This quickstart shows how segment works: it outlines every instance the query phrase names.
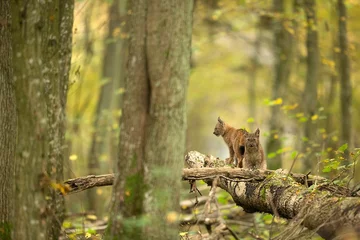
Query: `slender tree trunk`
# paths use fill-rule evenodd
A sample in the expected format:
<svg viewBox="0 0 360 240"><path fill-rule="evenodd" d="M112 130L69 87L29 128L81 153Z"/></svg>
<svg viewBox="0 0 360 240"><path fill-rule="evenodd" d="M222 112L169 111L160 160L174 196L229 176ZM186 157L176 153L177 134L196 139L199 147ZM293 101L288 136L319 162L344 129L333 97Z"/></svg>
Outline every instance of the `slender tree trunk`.
<svg viewBox="0 0 360 240"><path fill-rule="evenodd" d="M254 52L251 58L249 70L248 68L248 78L249 76L248 83L249 103L248 108L249 106L249 117L256 119L256 90L257 74L259 66L259 61L258 57L260 53L262 39L263 34L263 30L259 27L256 38L254 44ZM253 129L254 125L253 123L250 123L250 128Z"/></svg>
<svg viewBox="0 0 360 240"><path fill-rule="evenodd" d="M329 80L330 82L327 90L329 94L327 98L325 99L326 103L326 109L327 116L325 126L328 135L330 136L336 132L338 128L336 126L338 119L335 112L335 100L337 97L339 77L337 72L334 67L329 74ZM335 49L337 48L338 44L337 33L338 29L336 25L337 19L337 10L334 3L331 6L331 16L334 16L330 21L329 37L330 35L332 43L331 52L331 60L334 61L335 66L338 66L339 62ZM338 143L334 142L329 136L328 138L326 144L326 148L332 147L332 149L336 149ZM334 158L336 153L332 151L328 153L328 158Z"/></svg>
<svg viewBox="0 0 360 240"><path fill-rule="evenodd" d="M272 99L285 98L285 91L288 85L291 69L292 47L293 37L285 28L285 24L291 25L291 21L286 18L291 11L292 6L290 1L280 0L273 0L273 7L275 13L281 14L280 18L275 18L273 23L274 39L274 57L275 61L274 68L274 76L272 90ZM282 115L279 106L273 106L271 110L270 125L270 135L266 149L268 154L276 151L282 148L281 137L283 133ZM281 155L277 155L269 164L269 168L273 169L281 167Z"/></svg>
<svg viewBox="0 0 360 240"><path fill-rule="evenodd" d="M114 183L108 239L176 239L178 235L176 218L179 199L180 177L183 161L176 161L183 156L185 148L186 112L185 104L188 80L190 69L190 50L193 1L159 0L150 2L142 0L134 0L129 2L131 14L128 21L130 30L129 51L125 82L125 92L123 98L123 113L120 126L120 136L118 166ZM144 217L145 225L143 230L140 223L131 219L141 220L140 216ZM144 187L144 175L148 185ZM169 214L175 218L166 218Z"/></svg>
<svg viewBox="0 0 360 240"><path fill-rule="evenodd" d="M144 195L142 186L144 155L145 133L146 121L149 110L149 101L150 89L148 81L147 68L146 45L145 41L146 33L146 18L147 0L133 0L129 2L129 9L132 13L129 18L128 23L130 32L129 47L129 56L126 69L126 74L124 86L125 90L122 101L123 107L123 112L120 121L120 136L118 158L112 197L112 203L108 231L108 239L139 239L141 235L141 230L134 225L126 226L126 219L131 216L139 218L143 212L143 197Z"/></svg>
<svg viewBox="0 0 360 240"><path fill-rule="evenodd" d="M316 121L312 121L312 116L316 115L317 107L317 87L318 83L319 63L318 31L317 28L316 5L316 1L312 0L304 0L304 8L307 20L307 38L306 42L307 50L307 73L305 86L304 93L303 98L304 96L304 114L308 119L304 127L304 136L306 139L303 146L304 151L314 143L316 135L317 126ZM314 166L314 162L311 156L315 149L309 151L309 155L306 159L304 166L305 170L309 170Z"/></svg>
<svg viewBox="0 0 360 240"><path fill-rule="evenodd" d="M11 38L11 31L10 27L11 21L11 14L10 3L7 1L1 1L0 4L0 82L0 170L0 225L0 239L11 239L11 231L13 228L15 220L14 217L14 210L15 206L14 202L15 196L15 188L16 184L15 177L15 152L17 128L17 120L16 109L15 92L13 78L13 70Z"/></svg>
<svg viewBox="0 0 360 240"><path fill-rule="evenodd" d="M18 115L18 122L19 130L18 134L17 167L16 171L17 179L16 216L21 216L16 219L16 225L15 239L59 239L64 210L64 198L56 192L57 183L63 182L63 163L65 124L65 111L68 82L71 58L71 51L73 4L72 0L49 2L33 1L12 1L13 21L13 50L14 74Z"/></svg>
<svg viewBox="0 0 360 240"><path fill-rule="evenodd" d="M102 81L106 81L101 85L99 97L94 118L95 118L94 125L94 131L90 148L88 166L89 174L98 174L100 170L100 159L103 154L109 155L109 143L110 138L108 132L109 126L112 126L111 121L111 107L114 95L113 89L116 81L120 81L115 77L119 76L118 72L120 68L116 66L117 62L117 42L114 33L117 28L120 28L119 0L114 0L108 10L108 34L104 41L105 47L102 74ZM94 211L99 215L97 204L98 197L95 190L88 191L89 210Z"/></svg>
<svg viewBox="0 0 360 240"><path fill-rule="evenodd" d="M121 28L120 29L121 33L116 42L116 58L115 63L117 71L115 73L115 77L116 81L114 81L113 86L113 100L111 106L111 110L113 114L112 123L114 124L119 123L120 114L122 106L122 100L123 96L122 91L124 88L125 74L125 70L128 52L128 30L127 16L128 14L127 9L128 1L123 0L119 2L119 8ZM118 158L118 151L119 129L112 129L110 137L110 162L113 169Z"/></svg>
<svg viewBox="0 0 360 240"><path fill-rule="evenodd" d="M351 67L349 54L349 50L347 34L347 12L346 7L343 0L338 0L339 24L339 32L338 30L339 38L340 51L339 58L339 71L340 75L341 97L340 101L341 103L340 107L341 109L341 139L342 143L347 143L349 147L351 147L352 141L351 133L352 133L351 107L352 105L352 92L350 71ZM346 155L345 159L349 159L349 153L348 149L345 153Z"/></svg>

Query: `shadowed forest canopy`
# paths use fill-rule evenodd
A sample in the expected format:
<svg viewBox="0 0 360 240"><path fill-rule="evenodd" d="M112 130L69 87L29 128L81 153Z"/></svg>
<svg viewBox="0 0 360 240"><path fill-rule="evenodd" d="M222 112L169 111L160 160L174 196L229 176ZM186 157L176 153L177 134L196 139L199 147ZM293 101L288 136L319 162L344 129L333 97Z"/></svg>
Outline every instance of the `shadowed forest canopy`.
<svg viewBox="0 0 360 240"><path fill-rule="evenodd" d="M358 159L360 155L360 93L360 66L360 1L355 0L46 0L2 0L0 4L0 239L161 239L360 239L360 166ZM267 161L263 164L243 164L245 161ZM237 168L252 165L255 169ZM267 169L256 169L267 164Z"/></svg>

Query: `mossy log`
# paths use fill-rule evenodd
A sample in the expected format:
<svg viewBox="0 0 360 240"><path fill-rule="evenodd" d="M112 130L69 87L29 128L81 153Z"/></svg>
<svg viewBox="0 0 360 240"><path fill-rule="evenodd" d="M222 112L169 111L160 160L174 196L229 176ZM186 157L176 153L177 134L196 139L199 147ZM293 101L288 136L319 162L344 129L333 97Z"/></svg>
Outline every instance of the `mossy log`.
<svg viewBox="0 0 360 240"><path fill-rule="evenodd" d="M287 219L293 219L309 229L315 231L322 237L326 239L333 239L341 236L345 233L360 234L360 197L351 197L351 191L346 188L336 185L324 178L299 174L291 174L283 170L272 171L268 170L264 171L257 170L253 171L228 167L224 167L224 161L213 157L204 155L194 151L188 153L185 159L186 163L190 168L183 171L183 180L199 180L201 179L210 184L215 177L220 176L217 185L229 193L236 204L244 208L245 211L252 212L264 212L274 214Z"/></svg>
<svg viewBox="0 0 360 240"><path fill-rule="evenodd" d="M185 162L188 168L183 169L182 176L182 180L203 180L210 185L215 178L218 178L217 186L228 192L232 197L235 203L243 208L248 212L262 212L269 213L298 222L309 229L315 231L321 236L326 239L341 238L345 232L360 235L360 197L344 187L336 185L331 181L324 178L307 174L290 173L280 169L275 171L271 170L258 170L254 171L226 166L224 160L202 154L198 152L192 151L185 156ZM70 186L70 193L78 192L95 187L112 185L114 180L114 174L106 174L104 175L94 175L68 180L64 183Z"/></svg>

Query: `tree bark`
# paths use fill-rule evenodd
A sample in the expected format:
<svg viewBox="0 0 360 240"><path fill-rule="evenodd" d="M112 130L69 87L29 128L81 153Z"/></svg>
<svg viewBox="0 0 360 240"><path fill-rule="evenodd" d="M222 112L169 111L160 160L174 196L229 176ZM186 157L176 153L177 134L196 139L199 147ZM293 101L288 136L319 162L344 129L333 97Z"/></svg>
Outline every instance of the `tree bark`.
<svg viewBox="0 0 360 240"><path fill-rule="evenodd" d="M273 0L273 7L274 11L278 16L275 15L273 26L274 36L273 45L274 43L274 57L275 61L274 68L274 73L272 89L272 99L282 98L284 101L285 95L285 91L287 88L290 76L292 59L293 37L285 28L285 24L291 24L290 20L286 19L287 15L291 12L291 8L290 1L278 0ZM266 148L266 154L273 153L282 148L281 136L283 135L282 117L279 105L271 107L270 126L270 136ZM276 155L269 163L269 169L275 169L281 167L282 158L281 155Z"/></svg>
<svg viewBox="0 0 360 240"><path fill-rule="evenodd" d="M342 229L360 231L360 215L358 214L360 210L360 196L349 189L335 184L331 181L321 177L295 173L289 173L283 170L257 170L255 171L244 169L225 167L225 161L211 156L207 156L197 152L193 151L187 154L185 158L185 162L188 168L182 170L182 180L203 180L211 186L213 179L218 179L218 186L224 189L232 196L235 203L250 212L265 212L273 214L277 214L281 217L294 220L292 222L298 223L319 234L326 239L331 239L335 237L341 237ZM114 179L114 174L105 174L107 175L91 176L67 180L65 183L71 187L70 193L84 190L91 187L111 185ZM296 235L291 237L296 240Z"/></svg>
<svg viewBox="0 0 360 240"><path fill-rule="evenodd" d="M304 98L304 114L308 119L305 124L304 129L304 136L306 139L303 146L304 151L306 151L308 147L311 147L315 140L317 128L316 121L312 121L312 116L316 115L317 107L317 87L318 83L319 63L319 57L318 34L317 24L316 7L316 1L312 0L304 0L304 8L307 20L307 38L306 42L307 52L307 73L303 98ZM312 149L308 151L309 155L304 162L304 167L305 171L311 170L314 165L314 162L309 160L312 160L313 153L316 150Z"/></svg>
<svg viewBox="0 0 360 240"><path fill-rule="evenodd" d="M339 28L338 34L339 40L340 49L339 58L339 66L341 93L340 105L341 111L341 140L343 144L347 143L349 147L351 147L352 141L351 135L352 131L352 117L351 113L352 99L352 91L350 71L351 71L351 66L349 54L350 54L349 50L347 34L347 12L346 7L343 0L338 0ZM345 159L349 160L349 152L350 151L346 150L345 155Z"/></svg>
<svg viewBox="0 0 360 240"><path fill-rule="evenodd" d="M249 115L249 117L256 119L257 117L256 112L256 92L257 78L257 74L259 67L259 60L258 58L260 53L261 47L261 43L263 40L263 28L262 30L260 26L257 32L254 43L254 52L250 60L250 66L248 69L248 82L249 106L248 104L249 110L248 109ZM252 129L254 128L254 124L252 121L250 124L250 128Z"/></svg>
<svg viewBox="0 0 360 240"><path fill-rule="evenodd" d="M163 0L149 1L147 16L147 36L146 41L148 76L151 89L149 115L147 121L145 148L145 181L148 187L144 204L146 213L150 218L151 225L146 226L145 233L148 239L178 239L177 221L166 220L166 216L173 212L177 212L180 199L179 190L181 186L178 180L181 174L178 170L183 168L183 161L177 161L185 155L186 125L186 101L188 82L190 71L191 42L193 1Z"/></svg>
<svg viewBox="0 0 360 240"><path fill-rule="evenodd" d="M168 223L165 216L172 211L176 212L179 200L178 190L180 186L177 170L182 168L182 162L177 161L183 154L185 149L186 110L185 105L188 79L190 70L190 49L192 22L192 1L160 0L154 1L135 0L130 2L129 12L131 13L129 20L130 38L125 83L125 92L123 98L123 114L121 120L118 164L113 191L111 213L108 238L113 239L123 238L136 239L170 239L177 238L178 234L175 222ZM127 221L131 217L137 219L144 218L144 213L149 223L142 229L132 221ZM164 185L172 184L173 188L165 190ZM151 189L144 185L144 179L147 184L151 185Z"/></svg>
<svg viewBox="0 0 360 240"><path fill-rule="evenodd" d="M124 85L125 91L122 99L123 103L122 114L120 122L120 130L119 149L112 196L112 203L108 231L108 239L138 239L141 235L141 230L132 226L134 230L126 231L124 219L131 216L139 218L143 212L143 180L144 146L146 121L149 109L149 102L150 88L148 80L147 69L146 42L145 44L146 32L146 17L147 1L143 0L133 0L129 2L129 9L132 13L128 20L130 38L129 40L128 57L126 69L126 75ZM127 189L131 190L125 195Z"/></svg>
<svg viewBox="0 0 360 240"><path fill-rule="evenodd" d="M108 131L109 126L112 126L111 122L112 115L111 108L114 97L114 87L119 80L118 78L121 74L117 73L123 69L119 66L116 66L118 57L117 49L118 41L114 35L115 30L121 26L119 7L119 0L114 0L108 10L108 34L104 41L105 46L102 73L102 81L106 81L101 86L95 114L94 116L93 133L91 145L88 157L88 166L89 174L95 174L99 173L100 167L100 159L103 154L109 156L111 150L105 148L111 144L109 141L110 137ZM99 215L97 211L97 197L95 191L88 191L89 210L94 211Z"/></svg>
<svg viewBox="0 0 360 240"><path fill-rule="evenodd" d="M72 26L73 18L73 0L49 2L29 1L17 1L11 2L13 15L13 51L14 73L19 126L17 147L16 170L17 179L16 216L21 216L16 219L15 228L15 239L58 239L64 214L64 198L55 191L56 183L63 183L63 161L65 126L65 111L71 56Z"/></svg>
<svg viewBox="0 0 360 240"><path fill-rule="evenodd" d="M10 3L7 1L1 1L0 4L0 170L0 225L0 239L11 239L11 229L15 221L14 216L14 208L15 188L16 184L15 177L15 154L17 126L16 103L13 76L12 48L11 41L12 40L10 27L11 23L11 14Z"/></svg>
<svg viewBox="0 0 360 240"><path fill-rule="evenodd" d="M213 177L218 175L227 178L236 178L245 179L242 181L264 181L267 177L276 173L276 171L270 170L259 172L252 172L244 169L224 167L212 168L206 165L205 163L205 167L201 167L203 165L199 165L202 169L197 168L189 169L183 169L182 174L182 180L198 180L208 178L212 179ZM91 175L67 180L63 183L69 187L67 194L72 194L96 187L109 186L114 184L115 174L105 174L101 175ZM329 181L326 178L310 175L295 173L290 173L289 176L293 178L297 182L303 185L312 186L315 182L320 183L325 183ZM334 191L348 194L345 188L337 187ZM224 166L225 163L221 160L211 161L217 164L214 165L220 166Z"/></svg>
<svg viewBox="0 0 360 240"><path fill-rule="evenodd" d="M289 219L299 222L308 229L316 231L319 235L326 239L332 239L336 237L341 237L342 231L358 231L360 235L360 206L359 197L351 197L351 192L330 182L321 184L314 184L312 188L302 185L286 172L278 171L259 181L254 177L248 177L236 178L232 175L225 176L221 173L216 173L216 167L213 171L203 171L202 167L207 166L219 166L221 160L205 156L196 152L191 152L186 156L185 160L190 169L184 169L184 174L183 179L190 180L197 180L201 179L211 184L212 180L219 176L218 186L228 192L232 197L235 203L250 212L256 211L277 214L281 217ZM253 175L262 175L264 171L249 171L242 169L238 169ZM201 168L194 171L197 168Z"/></svg>

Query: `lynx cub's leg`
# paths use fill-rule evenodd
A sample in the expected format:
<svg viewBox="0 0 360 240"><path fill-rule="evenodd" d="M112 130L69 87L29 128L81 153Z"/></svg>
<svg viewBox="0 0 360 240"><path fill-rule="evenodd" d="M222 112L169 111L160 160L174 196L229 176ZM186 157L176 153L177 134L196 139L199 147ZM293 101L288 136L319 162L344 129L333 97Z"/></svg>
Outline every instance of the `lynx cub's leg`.
<svg viewBox="0 0 360 240"><path fill-rule="evenodd" d="M241 168L243 167L243 160L244 156L240 154L238 154L238 156L236 158L237 164L236 162L236 167Z"/></svg>
<svg viewBox="0 0 360 240"><path fill-rule="evenodd" d="M226 162L226 164L231 165L233 162L235 152L234 151L232 147L229 147L229 151L230 157L225 160Z"/></svg>

